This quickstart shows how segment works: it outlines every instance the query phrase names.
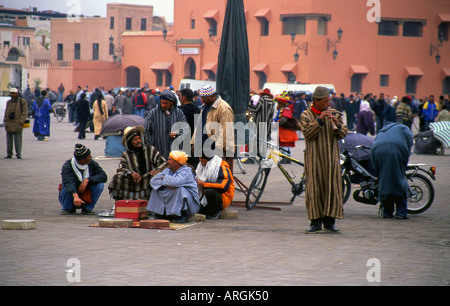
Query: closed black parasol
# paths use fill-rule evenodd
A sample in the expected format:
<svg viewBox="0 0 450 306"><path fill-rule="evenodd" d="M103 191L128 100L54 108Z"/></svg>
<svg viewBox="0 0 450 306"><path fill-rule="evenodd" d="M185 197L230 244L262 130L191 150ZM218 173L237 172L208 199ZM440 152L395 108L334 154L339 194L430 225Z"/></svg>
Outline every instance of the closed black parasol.
<svg viewBox="0 0 450 306"><path fill-rule="evenodd" d="M217 91L225 101L227 101L234 111L235 117L235 122L247 122L245 114L246 113L249 100L249 80L250 76L248 42L245 16L243 0L228 0L222 32L220 48L218 58L218 66L216 82L217 82Z"/></svg>

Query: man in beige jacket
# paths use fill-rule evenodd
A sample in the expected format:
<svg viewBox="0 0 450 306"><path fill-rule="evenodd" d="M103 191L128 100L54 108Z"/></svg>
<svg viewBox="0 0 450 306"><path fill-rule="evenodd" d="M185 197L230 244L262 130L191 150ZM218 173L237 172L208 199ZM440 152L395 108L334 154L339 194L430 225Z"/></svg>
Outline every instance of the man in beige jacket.
<svg viewBox="0 0 450 306"><path fill-rule="evenodd" d="M7 159L12 158L13 152L13 147L15 147L16 155L17 159L21 159L22 143L22 139L23 125L27 117L28 113L28 106L26 100L20 97L19 98L19 93L17 88L11 88L10 93L11 99L7 101L4 117L4 121L6 133L7 141Z"/></svg>
<svg viewBox="0 0 450 306"><path fill-rule="evenodd" d="M213 150L215 154L222 157L229 165L232 171L235 146L234 127L234 114L233 110L228 103L221 98L216 92L214 87L210 85L204 85L199 91L200 96L204 105L200 114L201 118L201 126L198 122L190 144L194 144L194 154L201 156L201 153L209 150ZM200 138L202 151L198 150L199 144L195 142L200 140Z"/></svg>

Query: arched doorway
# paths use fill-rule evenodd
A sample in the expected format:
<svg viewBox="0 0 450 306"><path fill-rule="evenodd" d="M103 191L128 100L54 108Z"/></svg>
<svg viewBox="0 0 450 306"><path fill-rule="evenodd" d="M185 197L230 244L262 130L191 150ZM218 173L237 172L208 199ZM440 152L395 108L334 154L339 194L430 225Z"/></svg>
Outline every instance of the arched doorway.
<svg viewBox="0 0 450 306"><path fill-rule="evenodd" d="M139 68L134 66L129 66L131 67L126 68L126 86L129 87L140 87L140 70Z"/></svg>
<svg viewBox="0 0 450 306"><path fill-rule="evenodd" d="M183 78L194 79L195 79L196 71L196 64L192 57L190 57L186 60L184 68L184 72L185 77Z"/></svg>

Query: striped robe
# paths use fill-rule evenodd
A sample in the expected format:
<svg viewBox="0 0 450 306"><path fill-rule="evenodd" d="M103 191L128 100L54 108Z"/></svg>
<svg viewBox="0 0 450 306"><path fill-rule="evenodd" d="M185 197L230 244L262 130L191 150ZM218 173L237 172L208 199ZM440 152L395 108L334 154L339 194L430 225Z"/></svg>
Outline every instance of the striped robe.
<svg viewBox="0 0 450 306"><path fill-rule="evenodd" d="M333 113L337 113L336 117L338 118L342 126L341 130L334 132L330 121L327 117L324 121L324 125L321 127L317 121L318 115L312 112L311 108L302 113L300 120L301 130L305 138L305 152L304 156L306 188L305 195L305 202L307 209L309 220L319 219L327 216L340 219L343 218L342 199L342 184L340 168L340 153L338 144L338 140L343 139L348 133L348 129L343 123L341 114L334 109L329 109Z"/></svg>
<svg viewBox="0 0 450 306"><path fill-rule="evenodd" d="M172 132L172 128L176 132L186 138L187 146L190 142L190 129L184 114L179 108L173 107L168 116L161 108L159 105L148 112L145 122L145 139L147 143L155 147L165 159L168 159L170 152L172 151L171 146L174 140L169 136L169 132ZM175 123L179 123L175 127ZM180 148L176 148L178 151Z"/></svg>
<svg viewBox="0 0 450 306"><path fill-rule="evenodd" d="M156 149L150 145L146 145L144 148L144 155L146 163L147 173L141 173L139 169L139 164L138 155L133 151L127 149L121 156L119 166L108 187L111 197L115 199L138 199L149 200L151 190L150 183L151 177L149 172L153 170L161 170L166 166L166 161ZM137 183L134 180L131 175L134 171L141 175L141 181Z"/></svg>

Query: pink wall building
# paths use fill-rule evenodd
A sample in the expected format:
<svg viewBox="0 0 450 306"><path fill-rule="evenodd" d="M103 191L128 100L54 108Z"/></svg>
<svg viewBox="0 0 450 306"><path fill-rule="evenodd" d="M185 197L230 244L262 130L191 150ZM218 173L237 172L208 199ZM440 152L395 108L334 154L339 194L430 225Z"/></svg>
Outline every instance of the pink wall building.
<svg viewBox="0 0 450 306"><path fill-rule="evenodd" d="M371 92L375 94L383 92L391 96L414 95L418 97L431 94L437 95L450 93L450 44L449 40L450 2L414 0L380 1L380 22L371 22L370 18L377 7L367 5L366 1L343 0L339 1L327 0L292 1L288 0L262 0L256 1L244 0L249 44L251 78L250 85L252 89L261 90L266 82L275 83L297 82L302 83L331 83L335 85L337 93ZM221 33L227 0L208 1L194 0L174 0L174 26L164 40L162 32L125 32L122 36L122 43L125 53L122 59L122 84L139 76L140 87L147 83L150 88L173 85L177 88L181 79L187 77L203 80L215 78ZM295 33L294 45L291 40L291 33ZM342 30L342 37L338 39L338 30Z"/></svg>

